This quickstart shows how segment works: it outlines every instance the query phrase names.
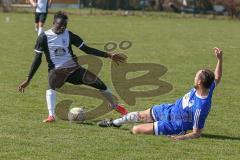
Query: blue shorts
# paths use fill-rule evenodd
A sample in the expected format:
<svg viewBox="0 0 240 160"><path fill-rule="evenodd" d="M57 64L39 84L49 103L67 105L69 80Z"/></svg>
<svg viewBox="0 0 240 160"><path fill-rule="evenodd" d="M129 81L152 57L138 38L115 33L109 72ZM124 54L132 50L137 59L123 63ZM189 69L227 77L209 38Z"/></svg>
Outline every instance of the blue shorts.
<svg viewBox="0 0 240 160"><path fill-rule="evenodd" d="M183 134L187 133L182 129L182 122L180 117L177 121L176 119L172 119L171 114L171 107L175 104L162 104L160 105L156 105L151 108L151 115L154 121L154 126L153 124L155 136L156 135L176 135Z"/></svg>

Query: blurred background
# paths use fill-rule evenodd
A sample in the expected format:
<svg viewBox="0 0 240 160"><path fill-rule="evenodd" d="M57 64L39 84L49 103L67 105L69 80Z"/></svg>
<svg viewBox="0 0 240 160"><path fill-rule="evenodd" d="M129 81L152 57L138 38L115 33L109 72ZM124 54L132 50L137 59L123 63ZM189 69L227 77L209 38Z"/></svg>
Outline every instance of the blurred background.
<svg viewBox="0 0 240 160"><path fill-rule="evenodd" d="M183 14L183 13L200 14L221 15L225 16L229 16L233 18L240 18L240 0L53 0L53 4L52 4L51 8L73 8L81 10L82 9L91 9L91 14L93 11L93 9L107 10L114 11L114 10L123 11L124 14L129 15L134 14L135 11L150 12L148 11L161 12L173 12ZM28 0L0 0L1 6L1 11L5 12L18 11L27 11L28 9L32 10Z"/></svg>

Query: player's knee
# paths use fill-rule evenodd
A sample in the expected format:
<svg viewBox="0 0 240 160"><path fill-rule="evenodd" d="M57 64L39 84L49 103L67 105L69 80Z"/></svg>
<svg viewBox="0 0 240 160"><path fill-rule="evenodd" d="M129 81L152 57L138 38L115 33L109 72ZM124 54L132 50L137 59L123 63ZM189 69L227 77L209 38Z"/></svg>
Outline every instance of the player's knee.
<svg viewBox="0 0 240 160"><path fill-rule="evenodd" d="M139 113L139 119L144 122L148 122L149 120L149 115L144 111L140 112Z"/></svg>
<svg viewBox="0 0 240 160"><path fill-rule="evenodd" d="M144 113L143 112L139 112L139 119L140 121L144 121L145 117L146 117Z"/></svg>
<svg viewBox="0 0 240 160"><path fill-rule="evenodd" d="M140 126L135 126L133 127L131 132L133 133L131 134L140 134L141 132L140 128L138 127Z"/></svg>

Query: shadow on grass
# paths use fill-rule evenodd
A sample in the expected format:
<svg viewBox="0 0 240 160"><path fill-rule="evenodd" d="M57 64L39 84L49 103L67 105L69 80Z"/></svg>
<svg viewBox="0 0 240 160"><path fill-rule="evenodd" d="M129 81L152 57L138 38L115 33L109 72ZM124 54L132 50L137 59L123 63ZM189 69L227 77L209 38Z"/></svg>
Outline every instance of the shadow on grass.
<svg viewBox="0 0 240 160"><path fill-rule="evenodd" d="M222 135L207 134L202 134L202 137L212 139L227 140L236 140L240 141L240 137L234 137Z"/></svg>
<svg viewBox="0 0 240 160"><path fill-rule="evenodd" d="M99 127L98 124L99 120L91 120L93 121L89 121L80 123L75 123L78 124L91 126L95 126ZM116 127L102 127L107 129L108 128L119 129L119 130L131 132L131 129L132 127L129 128L126 124L126 126L118 127L120 128Z"/></svg>
<svg viewBox="0 0 240 160"><path fill-rule="evenodd" d="M98 121L94 121L96 120L92 121L87 121L85 122L86 121L83 122L75 121L69 122L73 124L83 125L96 126Z"/></svg>

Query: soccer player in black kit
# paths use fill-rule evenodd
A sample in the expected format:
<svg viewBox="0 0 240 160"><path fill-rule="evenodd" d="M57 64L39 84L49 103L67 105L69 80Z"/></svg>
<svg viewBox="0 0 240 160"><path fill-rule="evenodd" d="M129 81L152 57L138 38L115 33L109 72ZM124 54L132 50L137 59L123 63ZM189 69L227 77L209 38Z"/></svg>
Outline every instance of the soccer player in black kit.
<svg viewBox="0 0 240 160"><path fill-rule="evenodd" d="M46 92L46 98L49 114L49 115L43 122L55 122L55 115L56 93L55 89L62 87L65 82L68 82L72 84L77 85L84 84L95 88L99 90L106 99L108 100L112 107L122 115L129 113L123 106L116 103L114 98L112 94L108 89L104 83L94 74L79 65L76 57L73 53L72 49L72 45L73 45L88 54L101 57L109 58L113 60L114 62L119 63L119 62L124 63L127 58L124 54L120 53L107 53L90 47L85 44L81 38L73 33L67 29L68 18L66 14L60 11L54 15L54 20L52 28L40 34L37 40L35 47L35 52L36 54L34 59L28 76L26 80L21 83L18 88L19 92L24 92L24 90L30 83L30 82L41 63L42 53L44 53L47 61L49 70L48 79L49 88ZM89 84L89 79L92 80Z"/></svg>

